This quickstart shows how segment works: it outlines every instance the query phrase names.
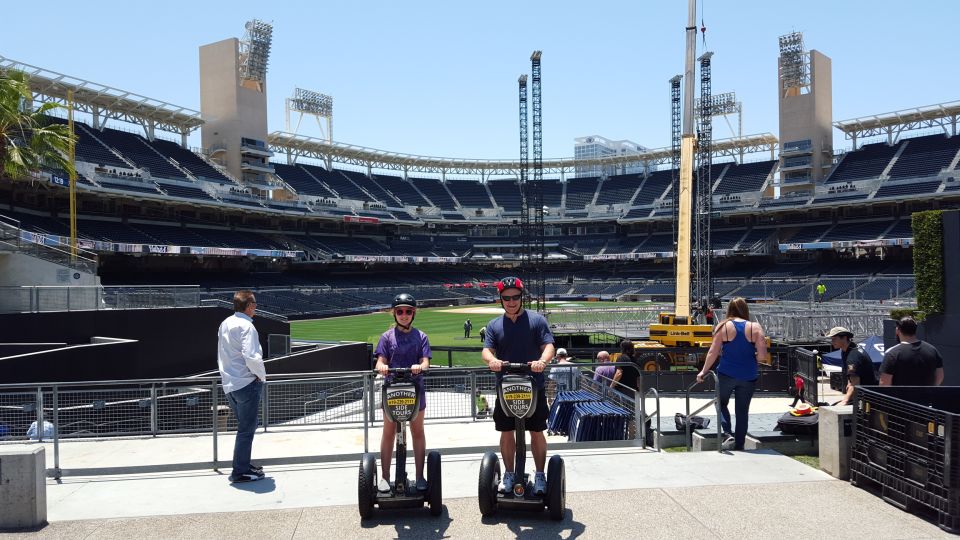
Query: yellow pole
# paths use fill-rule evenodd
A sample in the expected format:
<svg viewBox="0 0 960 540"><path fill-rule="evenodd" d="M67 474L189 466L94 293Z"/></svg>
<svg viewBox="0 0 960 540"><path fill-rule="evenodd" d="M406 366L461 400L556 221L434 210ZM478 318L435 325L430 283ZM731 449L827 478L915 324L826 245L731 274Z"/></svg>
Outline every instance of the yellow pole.
<svg viewBox="0 0 960 540"><path fill-rule="evenodd" d="M68 90L67 98L68 102L68 124L70 133L69 152L69 158L72 166L69 172L69 191L70 213L70 241L71 261L75 263L77 255L77 219L76 196L76 176L75 143L75 130L73 114L74 106L72 90Z"/></svg>
<svg viewBox="0 0 960 540"><path fill-rule="evenodd" d="M692 208L693 164L694 136L684 135L681 142L681 153L679 183L678 207L677 265L675 315L682 317L690 317L690 279L691 257Z"/></svg>

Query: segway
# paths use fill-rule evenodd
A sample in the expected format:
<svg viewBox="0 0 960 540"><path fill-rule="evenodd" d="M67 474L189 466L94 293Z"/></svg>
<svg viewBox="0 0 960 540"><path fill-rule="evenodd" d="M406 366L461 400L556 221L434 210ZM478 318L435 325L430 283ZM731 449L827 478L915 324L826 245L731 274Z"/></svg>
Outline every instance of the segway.
<svg viewBox="0 0 960 540"><path fill-rule="evenodd" d="M394 376L392 380L387 379L382 388L382 402L384 406L384 421L393 421L396 426L395 455L396 473L390 492L380 493L377 488L379 474L374 453L364 453L360 464L358 497L360 518L364 519L372 516L374 505L382 509L421 507L425 504L429 505L431 515L438 516L442 513L441 457L438 451L431 451L426 457L426 478L428 482L428 489L424 492L416 491L415 482L409 482L406 470L406 424L417 418L422 397L420 388L412 382L410 368L396 368L387 370L389 374Z"/></svg>
<svg viewBox="0 0 960 540"><path fill-rule="evenodd" d="M486 452L482 459L479 475L478 491L480 512L484 516L492 516L499 508L535 511L548 509L551 520L562 520L565 510L565 470L563 458L555 454L549 460L547 470L547 489L543 496L535 495L529 473L525 472L526 445L525 440L525 420L536 412L539 390L534 383L529 365L504 363L502 370L504 374L497 388L497 397L501 408L507 415L516 418L515 435L516 445L514 485L508 493L499 493L498 487L501 477L501 468L496 452Z"/></svg>

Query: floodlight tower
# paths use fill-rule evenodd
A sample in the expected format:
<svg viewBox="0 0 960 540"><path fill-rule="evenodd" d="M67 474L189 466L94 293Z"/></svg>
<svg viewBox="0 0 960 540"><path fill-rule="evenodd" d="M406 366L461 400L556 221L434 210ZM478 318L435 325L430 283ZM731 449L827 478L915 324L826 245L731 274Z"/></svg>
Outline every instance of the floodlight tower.
<svg viewBox="0 0 960 540"><path fill-rule="evenodd" d="M677 241L678 205L679 186L677 180L677 174L680 163L681 135L681 91L680 86L682 79L682 75L676 75L669 80L671 89L671 187L672 209L672 238L674 250L676 250ZM676 274L677 257L674 257L674 274Z"/></svg>
<svg viewBox="0 0 960 540"><path fill-rule="evenodd" d="M272 25L258 20L246 22L244 39L231 38L200 47L200 70L201 112L204 122L201 128L202 145L212 159L224 166L229 174L244 185L266 194L283 188L272 177L274 170L269 160L273 154L267 146L267 71L272 40Z"/></svg>
<svg viewBox="0 0 960 540"><path fill-rule="evenodd" d="M328 142L333 142L332 131L333 101L332 96L309 90L295 88L293 96L285 99L285 117L286 131L297 135L304 115L310 115L315 117L319 128ZM297 123L295 127L291 128L291 112L298 113ZM320 120L326 120L326 130Z"/></svg>
<svg viewBox="0 0 960 540"><path fill-rule="evenodd" d="M531 55L531 90L533 125L532 138L533 160L533 178L532 189L528 190L530 201L530 207L533 211L533 257L535 261L535 284L537 311L543 313L546 309L544 269L545 259L545 245L544 214L542 191L543 168L542 157L542 96L541 63L542 51L536 49Z"/></svg>

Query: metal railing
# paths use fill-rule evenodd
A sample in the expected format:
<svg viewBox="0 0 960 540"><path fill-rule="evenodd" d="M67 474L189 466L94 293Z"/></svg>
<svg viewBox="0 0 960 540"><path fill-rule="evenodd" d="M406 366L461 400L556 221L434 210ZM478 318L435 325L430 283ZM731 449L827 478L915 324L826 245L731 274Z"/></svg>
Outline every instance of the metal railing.
<svg viewBox="0 0 960 540"><path fill-rule="evenodd" d="M685 434L686 442L688 451L692 450L691 417L703 411L712 405L714 406L716 414L717 440L718 451L723 451L722 444L723 443L721 422L722 416L720 408L719 385L719 380L717 374L710 370L707 374L714 381L715 389L715 397L698 409L691 413L690 407L690 394L693 388L703 383L699 382L695 382L688 386L685 396L686 411Z"/></svg>
<svg viewBox="0 0 960 540"><path fill-rule="evenodd" d="M60 237L30 232L21 230L19 221L0 214L0 248L18 252L70 268L92 274L96 273L98 266L97 253L78 248L75 254L71 253L70 246L60 243Z"/></svg>
<svg viewBox="0 0 960 540"><path fill-rule="evenodd" d="M0 312L11 313L116 309L132 309L190 307L200 307L200 290L198 286L172 286L131 287L117 286L36 286L0 287Z"/></svg>
<svg viewBox="0 0 960 540"><path fill-rule="evenodd" d="M59 479L63 474L60 446L63 441L120 437L156 437L174 434L212 434L212 460L208 464L216 471L219 462L218 433L236 430L237 422L229 406L219 377L196 377L188 379L151 379L65 383L28 383L0 385L0 442L52 442L54 459L51 475ZM363 451L369 451L369 429L383 422L378 376L370 371L337 373L310 373L273 376L266 382L262 396L259 426L263 431L344 428L363 428ZM477 395L494 400L496 393L495 374L486 368L471 368L434 368L426 378L426 400L430 408L428 420L432 422L448 420L490 421L493 412L477 410ZM580 373L579 387L631 412L630 438L642 438L646 448L646 418L638 392L628 389L633 396L611 389L608 384L593 382L591 375ZM588 364L575 367L593 367L600 364Z"/></svg>

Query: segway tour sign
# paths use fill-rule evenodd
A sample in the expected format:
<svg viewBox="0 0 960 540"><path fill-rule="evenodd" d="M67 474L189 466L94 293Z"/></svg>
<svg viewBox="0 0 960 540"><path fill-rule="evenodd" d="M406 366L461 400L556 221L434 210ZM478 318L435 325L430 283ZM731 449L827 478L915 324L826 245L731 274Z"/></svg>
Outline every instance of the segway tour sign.
<svg viewBox="0 0 960 540"><path fill-rule="evenodd" d="M519 418L525 418L532 414L535 405L533 387L532 381L528 379L510 379L504 378L501 384L501 394L503 399L503 403L507 411L511 416Z"/></svg>
<svg viewBox="0 0 960 540"><path fill-rule="evenodd" d="M386 405L390 417L398 421L407 421L413 416L417 402L415 388L411 385L403 385L401 386L388 387L386 391Z"/></svg>

